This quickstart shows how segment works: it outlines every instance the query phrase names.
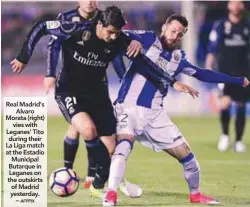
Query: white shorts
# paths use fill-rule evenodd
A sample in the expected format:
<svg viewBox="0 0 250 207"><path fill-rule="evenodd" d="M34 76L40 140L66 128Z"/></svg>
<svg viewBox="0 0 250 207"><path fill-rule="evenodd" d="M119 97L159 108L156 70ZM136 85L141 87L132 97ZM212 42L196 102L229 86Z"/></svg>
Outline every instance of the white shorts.
<svg viewBox="0 0 250 207"><path fill-rule="evenodd" d="M176 147L180 145L186 141L175 124L170 120L166 112L163 108L157 109L151 109L143 107L137 106L131 106L127 104L126 105L122 104L116 104L115 109L117 120L117 134L126 134L133 135L138 142L147 147L152 149L157 152L161 151L165 149L168 149Z"/></svg>

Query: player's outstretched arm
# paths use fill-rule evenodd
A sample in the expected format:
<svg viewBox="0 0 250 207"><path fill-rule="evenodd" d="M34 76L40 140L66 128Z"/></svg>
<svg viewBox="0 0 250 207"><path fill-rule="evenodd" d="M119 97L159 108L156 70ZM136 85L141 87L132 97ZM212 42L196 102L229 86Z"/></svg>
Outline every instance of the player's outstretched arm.
<svg viewBox="0 0 250 207"><path fill-rule="evenodd" d="M22 49L20 53L17 57L16 60L12 61L12 64L13 72L17 71L14 68L18 67L19 62L23 64L27 64L32 55L34 49L36 45L41 38L46 35L52 35L65 39L69 38L71 35L78 31L86 29L91 23L89 22L70 22L50 21L40 21L34 25L28 35L26 40L23 45Z"/></svg>
<svg viewBox="0 0 250 207"><path fill-rule="evenodd" d="M247 78L241 77L235 77L225 74L213 71L209 69L200 68L191 64L192 63L187 63L186 67L184 68L182 72L186 74L194 77L201 81L205 82L214 83L227 83L236 84L244 86L248 86L248 82Z"/></svg>
<svg viewBox="0 0 250 207"><path fill-rule="evenodd" d="M187 75L192 76L203 82L216 83L228 83L241 85L245 87L246 86L249 84L247 79L243 77L235 77L225 74L217 72L214 71L209 69L203 68L201 68L190 63L187 59L184 51L182 51L182 58L181 62L182 72L183 73Z"/></svg>
<svg viewBox="0 0 250 207"><path fill-rule="evenodd" d="M48 44L47 51L47 65L46 74L44 80L44 86L45 92L46 94L51 90L49 89L55 88L56 74L56 70L60 52L62 43L62 40L52 35ZM57 18L57 20L62 21L63 21L64 16L60 13Z"/></svg>

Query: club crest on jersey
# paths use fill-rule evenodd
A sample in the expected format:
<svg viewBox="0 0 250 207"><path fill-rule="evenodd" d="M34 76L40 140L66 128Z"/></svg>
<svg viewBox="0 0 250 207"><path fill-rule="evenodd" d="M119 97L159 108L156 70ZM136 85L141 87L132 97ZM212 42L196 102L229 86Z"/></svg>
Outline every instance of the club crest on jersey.
<svg viewBox="0 0 250 207"><path fill-rule="evenodd" d="M76 16L72 17L72 22L80 22L80 17Z"/></svg>
<svg viewBox="0 0 250 207"><path fill-rule="evenodd" d="M60 21L46 21L46 25L47 29L54 29L59 28L61 24Z"/></svg>
<svg viewBox="0 0 250 207"><path fill-rule="evenodd" d="M82 35L82 40L84 41L88 41L90 39L91 33L90 31L84 31Z"/></svg>
<svg viewBox="0 0 250 207"><path fill-rule="evenodd" d="M175 52L173 55L174 56L174 60L177 62L179 62L180 58L180 54Z"/></svg>
<svg viewBox="0 0 250 207"><path fill-rule="evenodd" d="M225 22L224 26L225 30L224 28L225 34L230 34L232 25L231 24L231 23L227 21L228 22Z"/></svg>

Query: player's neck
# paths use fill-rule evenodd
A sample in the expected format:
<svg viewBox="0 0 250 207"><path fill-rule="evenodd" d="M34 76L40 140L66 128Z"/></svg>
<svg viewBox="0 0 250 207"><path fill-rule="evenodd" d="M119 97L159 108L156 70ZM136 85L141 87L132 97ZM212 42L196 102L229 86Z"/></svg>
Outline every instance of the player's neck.
<svg viewBox="0 0 250 207"><path fill-rule="evenodd" d="M91 13L87 13L81 10L80 6L78 9L79 14L85 19L91 19L96 15L97 11L97 9L95 12Z"/></svg>
<svg viewBox="0 0 250 207"><path fill-rule="evenodd" d="M237 15L229 14L229 19L232 23L236 24L240 22L242 19L242 15Z"/></svg>

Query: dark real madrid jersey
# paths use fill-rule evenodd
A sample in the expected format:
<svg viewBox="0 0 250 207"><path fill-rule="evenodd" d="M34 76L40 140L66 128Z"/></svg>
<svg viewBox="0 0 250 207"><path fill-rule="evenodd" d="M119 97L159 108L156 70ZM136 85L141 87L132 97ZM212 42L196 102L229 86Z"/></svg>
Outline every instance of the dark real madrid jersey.
<svg viewBox="0 0 250 207"><path fill-rule="evenodd" d="M58 38L56 38L52 36L50 41L48 45L48 52L47 67L47 71L46 76L52 77L56 77L56 70L59 57L60 54L62 41ZM58 15L57 20L62 21L74 22L87 21L85 18L80 15L79 11L79 7L76 8L69 11L63 12ZM89 21L97 21L97 20L99 17L101 12L98 9L95 14ZM66 48L65 48L66 50L68 49Z"/></svg>
<svg viewBox="0 0 250 207"><path fill-rule="evenodd" d="M222 72L232 75L237 76L245 76L249 75L249 68L248 57L250 50L250 37L249 39L250 31L250 26L249 21L243 20L237 24L232 23L229 19L224 19L216 22L210 34L209 39L210 40L208 48L208 52L216 54L218 62L218 69Z"/></svg>
<svg viewBox="0 0 250 207"><path fill-rule="evenodd" d="M96 101L100 102L108 99L108 90L104 81L103 81L109 62L113 60L117 55L124 50L129 43L128 37L122 33L116 40L111 43L107 43L99 39L96 35L96 24L85 22L71 22L49 21L37 23L32 29L28 36L27 40L24 45L20 54L17 59L24 63L27 63L36 44L42 36L50 34L62 40L63 62L63 66L57 78L56 87L56 92L59 93L68 92L77 95L83 96L91 101Z"/></svg>

